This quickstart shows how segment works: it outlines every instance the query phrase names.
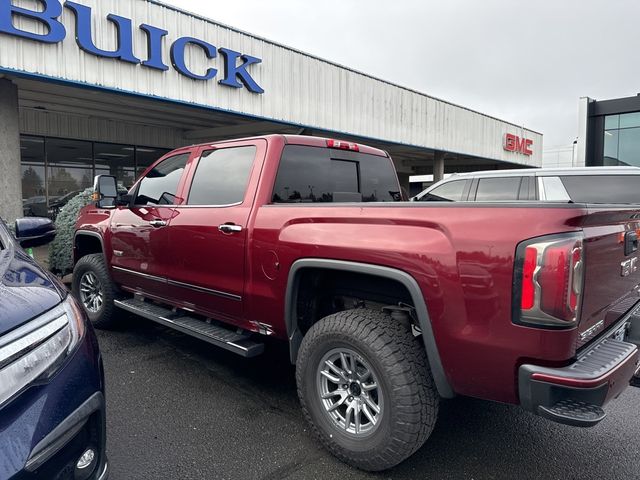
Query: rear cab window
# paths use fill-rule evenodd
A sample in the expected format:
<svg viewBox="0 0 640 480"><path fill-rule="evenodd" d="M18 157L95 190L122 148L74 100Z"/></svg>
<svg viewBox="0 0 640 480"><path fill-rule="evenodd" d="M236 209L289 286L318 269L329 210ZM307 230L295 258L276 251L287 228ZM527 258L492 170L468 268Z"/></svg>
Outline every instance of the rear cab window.
<svg viewBox="0 0 640 480"><path fill-rule="evenodd" d="M283 150L272 194L272 203L325 203L348 202L389 202L402 200L402 195L393 164L388 157L358 152L299 145L287 145Z"/></svg>

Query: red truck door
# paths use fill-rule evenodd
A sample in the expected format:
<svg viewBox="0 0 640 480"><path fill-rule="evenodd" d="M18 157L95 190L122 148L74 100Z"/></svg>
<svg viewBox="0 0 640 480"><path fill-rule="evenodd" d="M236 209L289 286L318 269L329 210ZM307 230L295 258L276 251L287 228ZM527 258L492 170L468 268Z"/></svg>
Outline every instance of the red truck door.
<svg viewBox="0 0 640 480"><path fill-rule="evenodd" d="M175 213L175 205L182 200L176 196L181 190L190 153L187 151L165 158L147 173L135 187L133 207L119 207L112 213L111 230L111 256L112 274L116 282L126 288L162 298L167 298L167 269L170 267L166 261L171 258L167 227Z"/></svg>
<svg viewBox="0 0 640 480"><path fill-rule="evenodd" d="M175 213L169 227L169 242L173 247L169 280L169 285L178 289L182 306L216 318L237 323L242 318L248 223L267 146L266 140L255 140L234 142L208 147L201 147L197 154L198 159L187 178L188 191L184 203L175 207Z"/></svg>

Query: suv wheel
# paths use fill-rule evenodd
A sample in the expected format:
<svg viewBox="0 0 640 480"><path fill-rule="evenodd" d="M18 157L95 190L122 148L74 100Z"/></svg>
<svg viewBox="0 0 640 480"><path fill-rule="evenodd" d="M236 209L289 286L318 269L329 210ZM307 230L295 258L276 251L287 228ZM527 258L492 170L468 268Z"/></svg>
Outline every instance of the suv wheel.
<svg viewBox="0 0 640 480"><path fill-rule="evenodd" d="M388 469L403 461L421 447L432 431L437 418L439 398L430 373L424 348L409 330L382 312L359 309L341 312L328 316L313 325L303 340L297 361L296 374L299 395L303 411L315 434L329 451L342 460L358 468L373 471Z"/></svg>
<svg viewBox="0 0 640 480"><path fill-rule="evenodd" d="M102 254L91 254L83 257L78 261L74 269L72 287L73 294L78 299L92 324L97 328L107 328L113 326L115 319L115 307L114 303L115 291Z"/></svg>

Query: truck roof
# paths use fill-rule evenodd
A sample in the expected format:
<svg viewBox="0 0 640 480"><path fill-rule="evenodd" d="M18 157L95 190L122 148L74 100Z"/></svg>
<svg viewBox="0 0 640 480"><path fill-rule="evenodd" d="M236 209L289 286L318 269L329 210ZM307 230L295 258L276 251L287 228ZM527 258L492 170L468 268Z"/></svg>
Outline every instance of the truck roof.
<svg viewBox="0 0 640 480"><path fill-rule="evenodd" d="M307 146L327 148L329 140L335 140L357 145L359 152L374 155L388 157L388 153L383 150L359 143L341 139L337 137L330 138L324 137L300 135L278 134L271 134L267 135L263 135L210 142L203 143L191 146L210 146L246 140L263 139L270 140L268 139L279 138L284 139L284 142L289 145L303 145Z"/></svg>

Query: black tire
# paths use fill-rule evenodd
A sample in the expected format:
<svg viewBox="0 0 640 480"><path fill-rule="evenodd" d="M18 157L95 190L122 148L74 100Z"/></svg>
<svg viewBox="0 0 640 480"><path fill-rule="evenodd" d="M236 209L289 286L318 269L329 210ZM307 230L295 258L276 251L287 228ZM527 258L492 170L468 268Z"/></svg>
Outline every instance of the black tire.
<svg viewBox="0 0 640 480"><path fill-rule="evenodd" d="M415 337L408 329L384 313L365 309L359 309L340 312L326 317L313 325L302 341L296 365L296 379L303 412L314 433L329 451L344 462L363 470L380 471L393 467L406 459L422 446L433 430L437 419L439 404L439 397L430 372L425 351L419 337ZM371 433L364 436L350 434L333 419L326 406L326 400L321 399L323 378L318 371L324 358L341 349L353 350L360 359L369 364L381 388L377 394L382 403L381 414Z"/></svg>
<svg viewBox="0 0 640 480"><path fill-rule="evenodd" d="M116 289L110 277L109 273L105 264L103 255L100 253L87 255L81 258L74 267L72 285L72 291L74 296L82 306L83 309L94 327L100 329L112 328L116 323L116 308L114 304ZM83 298L80 287L82 280L88 274L93 274L99 283L99 288L102 294L102 302L100 306L94 309L87 306L87 302Z"/></svg>

